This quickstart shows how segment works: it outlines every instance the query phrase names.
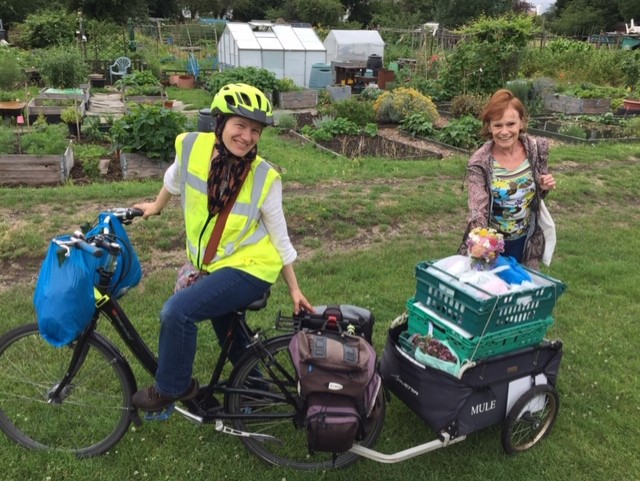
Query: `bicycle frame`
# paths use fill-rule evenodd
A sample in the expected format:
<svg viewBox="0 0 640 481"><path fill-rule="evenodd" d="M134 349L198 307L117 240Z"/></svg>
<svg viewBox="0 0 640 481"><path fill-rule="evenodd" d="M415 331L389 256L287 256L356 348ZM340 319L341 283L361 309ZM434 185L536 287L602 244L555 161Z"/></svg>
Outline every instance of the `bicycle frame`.
<svg viewBox="0 0 640 481"><path fill-rule="evenodd" d="M268 353L262 348L263 344L260 334L251 330L247 324L244 310L238 310L235 314L214 367L209 384L202 386L196 399L181 402L187 409L175 408L178 412L192 421L199 424L215 422L228 419L238 419L265 418L265 414L234 414L226 413L224 407L215 399L215 394L242 393L257 395L264 397L272 396L274 400L286 401L297 409L297 402L286 388L285 383L295 383L295 379L281 366L272 359L266 359ZM88 348L88 340L96 329L99 318L103 315L108 319L133 355L154 378L158 367L158 360L138 332L118 302L100 288L96 288L96 312L89 326L76 342L70 364L64 377L49 397L53 403L58 399L80 368ZM247 338L252 340L250 347L261 362L261 367L269 373L279 388L279 392L267 392L255 389L229 387L226 380L221 379L223 370L229 359L229 354L236 329L242 329ZM102 273L101 285L108 285L108 273ZM273 414L266 417L281 419L292 415L283 414L279 415ZM134 409L132 420L139 421ZM118 351L108 339L106 340L114 351ZM224 428L225 432L230 432L228 428ZM128 363L123 356L122 361Z"/></svg>

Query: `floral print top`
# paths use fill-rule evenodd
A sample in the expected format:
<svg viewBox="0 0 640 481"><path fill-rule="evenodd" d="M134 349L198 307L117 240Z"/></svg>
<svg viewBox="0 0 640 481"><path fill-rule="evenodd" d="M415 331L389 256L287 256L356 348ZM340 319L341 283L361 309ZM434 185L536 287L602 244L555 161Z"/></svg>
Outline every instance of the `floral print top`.
<svg viewBox="0 0 640 481"><path fill-rule="evenodd" d="M535 184L533 179L531 166L527 158L520 166L512 170L504 169L492 158L493 167L491 191L492 199L491 212L488 225L504 235L505 240L512 240L526 235L529 229L531 216L531 204L535 195Z"/></svg>

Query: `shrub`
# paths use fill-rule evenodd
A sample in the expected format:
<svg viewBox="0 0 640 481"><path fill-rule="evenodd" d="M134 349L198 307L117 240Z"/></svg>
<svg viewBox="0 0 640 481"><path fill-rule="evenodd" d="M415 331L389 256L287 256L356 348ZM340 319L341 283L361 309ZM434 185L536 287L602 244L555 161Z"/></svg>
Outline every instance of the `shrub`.
<svg viewBox="0 0 640 481"><path fill-rule="evenodd" d="M282 79L277 79L277 91L280 92L301 91L305 89L295 84L293 80L286 78Z"/></svg>
<svg viewBox="0 0 640 481"><path fill-rule="evenodd" d="M275 123L276 128L281 131L296 130L297 126L297 119L295 115L290 113L283 113L276 116Z"/></svg>
<svg viewBox="0 0 640 481"><path fill-rule="evenodd" d="M245 83L256 87L265 93L278 91L278 81L274 73L265 69L254 67L239 67L224 70L214 75L208 80L207 87L211 92L216 93L225 85L231 83Z"/></svg>
<svg viewBox="0 0 640 481"><path fill-rule="evenodd" d="M61 154L66 150L68 143L67 137L68 131L65 125L60 124L50 125L45 123L38 125L34 131L22 135L21 140L22 150L26 153L32 155L52 155Z"/></svg>
<svg viewBox="0 0 640 481"><path fill-rule="evenodd" d="M158 105L137 104L133 106L130 112L114 122L111 131L112 141L116 147L126 152L136 151L145 153L149 158L158 158L164 161L169 161L175 154L175 137L185 131L186 119L184 114L163 108Z"/></svg>
<svg viewBox="0 0 640 481"><path fill-rule="evenodd" d="M13 153L15 141L16 141L14 132L10 127L0 124L0 154L9 154Z"/></svg>
<svg viewBox="0 0 640 481"><path fill-rule="evenodd" d="M392 91L386 91L374 102L374 108L379 122L384 122L399 123L411 114L418 113L422 113L434 122L439 116L435 104L426 96L414 89L401 87Z"/></svg>
<svg viewBox="0 0 640 481"><path fill-rule="evenodd" d="M10 49L6 48L0 48L0 90L10 90L14 88L25 79L24 75L16 57Z"/></svg>
<svg viewBox="0 0 640 481"><path fill-rule="evenodd" d="M638 117L633 117L626 120L624 130L626 135L632 137L640 137L640 116L636 116Z"/></svg>
<svg viewBox="0 0 640 481"><path fill-rule="evenodd" d="M470 94L457 95L452 99L451 112L454 117L461 117L469 115L476 117L479 117L487 102L486 96Z"/></svg>
<svg viewBox="0 0 640 481"><path fill-rule="evenodd" d="M57 88L76 88L87 79L88 69L79 50L75 46L71 47L64 47L60 46L50 48L46 50L38 52L38 67L41 74L49 86Z"/></svg>
<svg viewBox="0 0 640 481"><path fill-rule="evenodd" d="M574 123L570 123L561 126L558 130L559 133L567 136L574 137L582 139L587 139L587 131L579 125Z"/></svg>
<svg viewBox="0 0 640 481"><path fill-rule="evenodd" d="M337 101L332 104L332 109L334 113L335 117L339 117L344 118L353 122L359 126L363 126L369 123L375 123L376 115L373 106L373 102L354 98Z"/></svg>

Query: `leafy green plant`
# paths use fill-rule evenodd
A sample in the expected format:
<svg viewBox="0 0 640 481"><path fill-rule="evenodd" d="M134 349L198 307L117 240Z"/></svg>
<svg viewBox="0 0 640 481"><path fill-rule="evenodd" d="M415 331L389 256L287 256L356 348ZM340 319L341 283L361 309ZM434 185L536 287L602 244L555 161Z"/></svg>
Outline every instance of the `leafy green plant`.
<svg viewBox="0 0 640 481"><path fill-rule="evenodd" d="M83 124L83 116L76 106L70 106L62 110L60 115L60 119L66 124Z"/></svg>
<svg viewBox="0 0 640 481"><path fill-rule="evenodd" d="M415 113L423 113L434 122L439 116L436 106L430 98L411 88L401 87L391 91L386 91L375 101L374 108L379 122L384 122L399 123L408 116Z"/></svg>
<svg viewBox="0 0 640 481"><path fill-rule="evenodd" d="M469 150L475 148L481 144L482 140L480 134L482 123L477 118L470 116L465 116L460 118L451 120L446 126L437 132L437 140L456 147Z"/></svg>
<svg viewBox="0 0 640 481"><path fill-rule="evenodd" d="M108 155L108 151L104 146L93 144L79 144L74 146L74 156L82 166L84 174L94 181L99 180L101 176L99 166L100 160Z"/></svg>
<svg viewBox="0 0 640 481"><path fill-rule="evenodd" d="M176 136L184 131L186 120L185 115L157 105L136 104L132 106L131 111L119 119L115 121L111 129L111 137L115 147L127 152L137 151L145 153L149 158L158 158L163 161L167 161L175 155L174 141Z"/></svg>
<svg viewBox="0 0 640 481"><path fill-rule="evenodd" d="M405 118L401 123L402 129L410 133L411 135L421 137L433 137L436 131L431 120L428 117L421 113L415 113Z"/></svg>
<svg viewBox="0 0 640 481"><path fill-rule="evenodd" d="M302 133L309 136L316 141L331 141L335 136L342 135L359 135L364 132L352 121L342 118L334 118L336 119L324 121L320 128L315 128L308 125L302 128Z"/></svg>
<svg viewBox="0 0 640 481"><path fill-rule="evenodd" d="M99 142L104 141L110 141L110 136L107 130L110 130L110 126L113 122L113 118L111 123L108 122L103 125L99 116L88 116L84 118L83 129L83 135L86 140Z"/></svg>

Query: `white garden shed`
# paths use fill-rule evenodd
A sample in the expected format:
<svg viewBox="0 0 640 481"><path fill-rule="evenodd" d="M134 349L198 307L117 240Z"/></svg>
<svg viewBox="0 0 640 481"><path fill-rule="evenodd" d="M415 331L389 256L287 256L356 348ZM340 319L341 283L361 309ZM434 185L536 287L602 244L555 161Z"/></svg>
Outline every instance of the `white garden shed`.
<svg viewBox="0 0 640 481"><path fill-rule="evenodd" d="M375 30L331 30L323 43L327 53L327 63L334 61L341 62L366 62L370 55L376 54L382 58L384 57L384 48L385 44L379 33Z"/></svg>
<svg viewBox="0 0 640 481"><path fill-rule="evenodd" d="M247 67L251 66L266 69L274 73L278 79L288 78L294 81L297 86L308 87L313 64L319 63L326 64L326 50L313 29L309 27L296 27L276 24L266 21L253 21L248 23L228 23L218 43L218 56L220 68Z"/></svg>

